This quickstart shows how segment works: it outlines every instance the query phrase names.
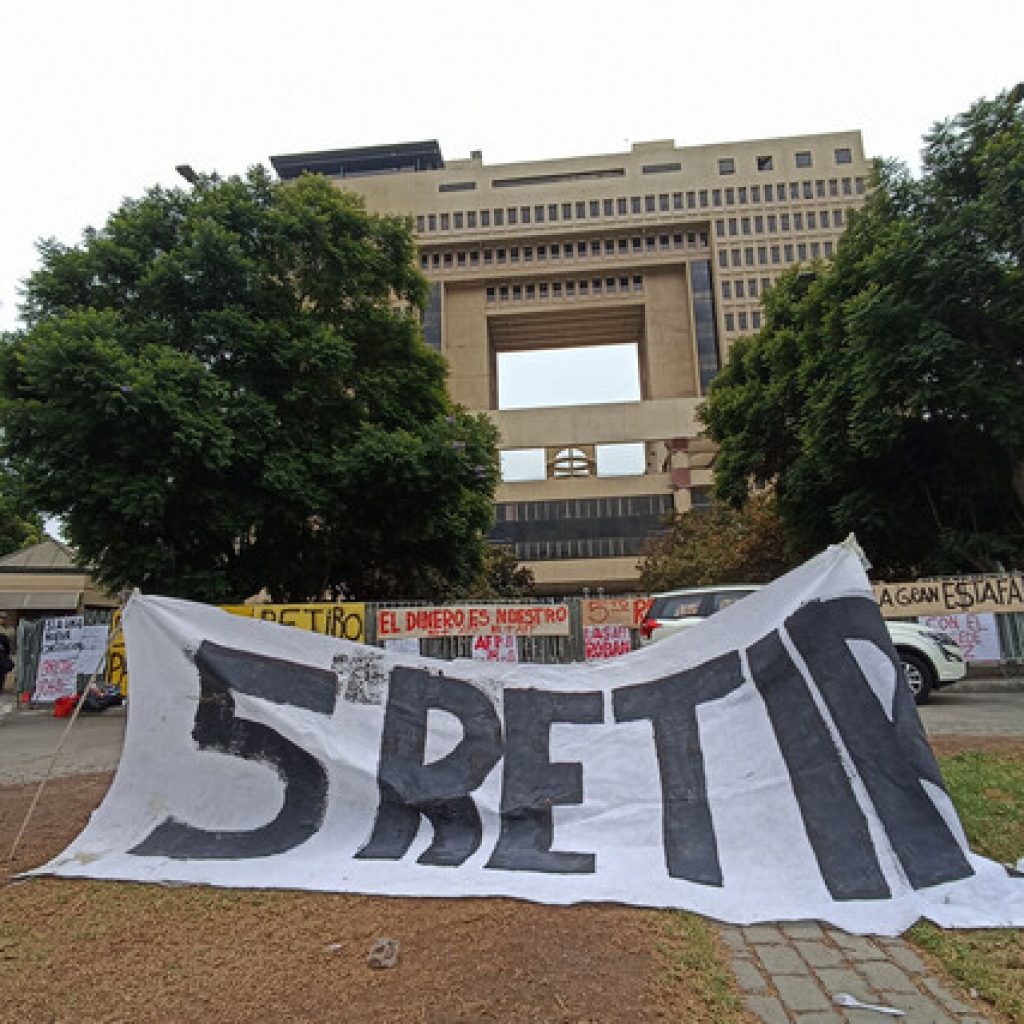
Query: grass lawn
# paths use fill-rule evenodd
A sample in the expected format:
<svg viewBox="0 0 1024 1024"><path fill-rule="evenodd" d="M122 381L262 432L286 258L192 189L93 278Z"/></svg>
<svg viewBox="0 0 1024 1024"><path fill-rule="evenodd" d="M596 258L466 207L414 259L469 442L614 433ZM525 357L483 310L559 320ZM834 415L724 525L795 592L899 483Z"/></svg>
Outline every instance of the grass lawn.
<svg viewBox="0 0 1024 1024"><path fill-rule="evenodd" d="M973 851L1003 863L1014 863L1024 852L1024 753L994 753L970 751L939 759L948 790L957 808ZM927 923L919 923L907 934L909 939L936 957L949 973L1012 1021L1024 1020L1024 934L1019 930L943 931Z"/></svg>

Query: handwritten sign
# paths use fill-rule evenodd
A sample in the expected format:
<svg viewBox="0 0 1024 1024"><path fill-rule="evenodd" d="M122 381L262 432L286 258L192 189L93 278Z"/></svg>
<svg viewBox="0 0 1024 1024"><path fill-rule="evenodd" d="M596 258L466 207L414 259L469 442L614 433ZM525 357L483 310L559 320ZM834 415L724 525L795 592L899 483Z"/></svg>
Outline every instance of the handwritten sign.
<svg viewBox="0 0 1024 1024"><path fill-rule="evenodd" d="M949 578L933 581L901 583L873 584L873 592L884 617L906 617L990 612L995 613L1024 612L1024 575L1017 574L972 578Z"/></svg>
<svg viewBox="0 0 1024 1024"><path fill-rule="evenodd" d="M632 646L630 628L625 625L592 625L583 627L586 660L591 661L612 658L630 653Z"/></svg>
<svg viewBox="0 0 1024 1024"><path fill-rule="evenodd" d="M509 634L520 636L562 636L570 634L569 607L563 604L540 604L536 605L467 605L436 607L400 607L381 609L377 612L377 634L380 639L404 636L426 638L454 636L479 636Z"/></svg>
<svg viewBox="0 0 1024 1024"><path fill-rule="evenodd" d="M474 638L472 648L472 658L476 661L511 663L518 663L518 656L517 637L512 633L478 636Z"/></svg>
<svg viewBox="0 0 1024 1024"><path fill-rule="evenodd" d="M979 614L958 614L927 616L921 617L919 621L923 624L952 636L961 648L968 662L984 662L1001 660L1001 647L995 617L991 612Z"/></svg>
<svg viewBox="0 0 1024 1024"><path fill-rule="evenodd" d="M582 626L623 626L634 629L639 627L652 603L653 598L625 598L586 599L581 602Z"/></svg>

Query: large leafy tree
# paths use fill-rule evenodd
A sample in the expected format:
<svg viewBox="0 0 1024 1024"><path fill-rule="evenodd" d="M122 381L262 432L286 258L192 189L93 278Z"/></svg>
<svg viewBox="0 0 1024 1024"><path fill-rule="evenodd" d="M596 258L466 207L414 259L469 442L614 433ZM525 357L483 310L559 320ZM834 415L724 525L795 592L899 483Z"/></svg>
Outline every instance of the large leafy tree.
<svg viewBox="0 0 1024 1024"><path fill-rule="evenodd" d="M306 599L330 592L367 598L429 596L440 587L471 583L480 572L497 471L495 431L487 421L453 406L446 395L444 360L423 343L418 316L427 286L414 266L414 245L404 220L368 215L359 199L312 175L285 186L255 168L244 177L200 179L191 191L156 188L118 208L100 231L87 230L81 245L41 244L41 269L26 282L23 329L0 350L0 385L4 451L34 506L63 517L68 537L103 582L210 600L239 599L266 586L277 599Z"/></svg>
<svg viewBox="0 0 1024 1024"><path fill-rule="evenodd" d="M769 492L750 496L738 509L726 502L714 501L709 508L675 514L667 522L665 531L648 542L640 567L642 586L649 592L692 586L769 582L799 564L803 553L792 543L778 514L774 497Z"/></svg>
<svg viewBox="0 0 1024 1024"><path fill-rule="evenodd" d="M0 466L0 557L41 541L44 535L42 518L29 507L21 493L16 481L6 469Z"/></svg>
<svg viewBox="0 0 1024 1024"><path fill-rule="evenodd" d="M773 484L786 529L800 544L819 547L855 531L880 575L989 569L1001 563L1020 565L1024 554L1024 221L1024 119L1019 88L937 125L925 140L922 177L915 179L900 165L880 164L873 196L852 220L833 263L789 274L766 296L765 326L758 336L736 343L703 411L704 422L721 449L716 468L718 494L736 503L744 499L751 484Z"/></svg>

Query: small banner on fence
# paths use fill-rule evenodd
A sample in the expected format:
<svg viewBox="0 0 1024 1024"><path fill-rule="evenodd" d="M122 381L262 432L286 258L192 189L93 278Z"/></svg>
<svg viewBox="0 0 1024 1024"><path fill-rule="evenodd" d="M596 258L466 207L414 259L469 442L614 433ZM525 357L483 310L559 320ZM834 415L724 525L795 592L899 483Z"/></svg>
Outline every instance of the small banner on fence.
<svg viewBox="0 0 1024 1024"><path fill-rule="evenodd" d="M1024 880L970 852L859 560L840 546L692 629L613 661L556 665L436 661L239 618L205 606L159 597L133 597L125 613L134 694L122 760L109 793L79 838L38 873L238 887L278 887L410 896L504 895L550 903L605 901L688 909L736 923L809 917L856 932L898 933L922 915L944 926L1024 926Z"/></svg>
<svg viewBox="0 0 1024 1024"><path fill-rule="evenodd" d="M482 661L512 663L518 662L518 644L517 637L513 634L498 634L486 636L478 636L473 639L472 648L472 658L476 661Z"/></svg>
<svg viewBox="0 0 1024 1024"><path fill-rule="evenodd" d="M39 702L51 702L60 697L74 696L77 692L77 679L84 621L82 615L45 619L44 622L33 700Z"/></svg>
<svg viewBox="0 0 1024 1024"><path fill-rule="evenodd" d="M997 662L1001 660L1001 647L995 615L991 613L980 614L938 615L920 617L919 621L930 628L951 635L963 652L965 659L969 662Z"/></svg>
<svg viewBox="0 0 1024 1024"><path fill-rule="evenodd" d="M640 598L586 599L581 602L581 615L583 627L592 626L624 626L629 629L638 629L653 601L652 597Z"/></svg>
<svg viewBox="0 0 1024 1024"><path fill-rule="evenodd" d="M618 625L596 626L583 626L585 657L586 661L593 661L617 657L630 653L632 646L631 635L629 627L625 625Z"/></svg>
<svg viewBox="0 0 1024 1024"><path fill-rule="evenodd" d="M873 590L884 617L913 617L967 613L1024 613L1024 574L1007 574L998 576L950 578L933 581L875 584Z"/></svg>
<svg viewBox="0 0 1024 1024"><path fill-rule="evenodd" d="M377 613L377 637L382 640L399 637L433 638L463 636L481 636L507 634L518 636L564 636L570 633L569 608L564 604L539 604L535 605L466 605L427 607L396 607L380 609Z"/></svg>

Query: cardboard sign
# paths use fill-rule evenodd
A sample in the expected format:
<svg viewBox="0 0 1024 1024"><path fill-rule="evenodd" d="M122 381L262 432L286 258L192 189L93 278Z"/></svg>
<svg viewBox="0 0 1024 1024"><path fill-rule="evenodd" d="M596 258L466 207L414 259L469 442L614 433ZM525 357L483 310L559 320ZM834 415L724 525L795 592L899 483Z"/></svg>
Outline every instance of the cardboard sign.
<svg viewBox="0 0 1024 1024"><path fill-rule="evenodd" d="M72 876L421 896L501 895L552 903L607 901L686 909L737 923L814 918L854 932L898 933L923 915L944 927L1024 927L1024 879L969 851L861 564L847 548L834 548L709 620L652 646L609 661L563 665L435 661L231 616L201 605L157 597L134 597L125 612L134 695L121 764L104 802L72 845L39 872Z"/></svg>
<svg viewBox="0 0 1024 1024"><path fill-rule="evenodd" d="M39 702L52 702L59 697L74 696L77 691L77 681L83 624L83 616L56 617L44 620L33 700Z"/></svg>
<svg viewBox="0 0 1024 1024"><path fill-rule="evenodd" d="M1024 612L1024 576L1016 573L997 576L954 578L923 582L875 584L872 589L884 617L913 617L967 613L1007 613Z"/></svg>
<svg viewBox="0 0 1024 1024"><path fill-rule="evenodd" d="M517 637L512 634L498 634L486 636L478 636L473 639L472 652L473 661L480 661L510 663L518 662L518 650Z"/></svg>
<svg viewBox="0 0 1024 1024"><path fill-rule="evenodd" d="M624 626L630 629L638 629L653 601L653 598L621 598L586 600L581 601L582 626Z"/></svg>

